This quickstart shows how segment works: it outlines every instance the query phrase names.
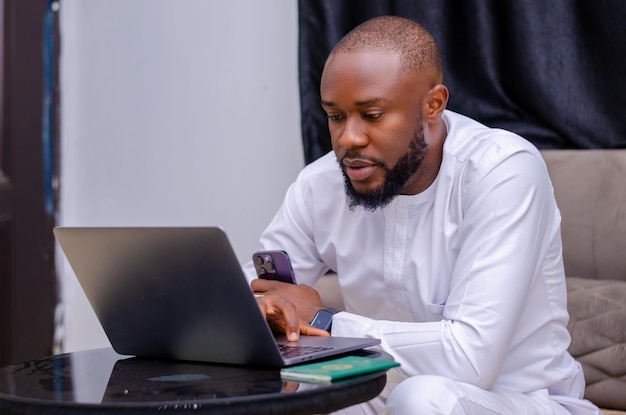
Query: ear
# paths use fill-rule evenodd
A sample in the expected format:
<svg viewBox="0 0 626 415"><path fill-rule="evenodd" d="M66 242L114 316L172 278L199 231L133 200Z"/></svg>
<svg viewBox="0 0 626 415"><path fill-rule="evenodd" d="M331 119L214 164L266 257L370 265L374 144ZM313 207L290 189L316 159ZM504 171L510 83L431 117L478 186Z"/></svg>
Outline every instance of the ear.
<svg viewBox="0 0 626 415"><path fill-rule="evenodd" d="M425 104L426 116L428 123L437 123L440 119L446 107L449 95L448 90L446 86L442 84L438 84L429 90Z"/></svg>

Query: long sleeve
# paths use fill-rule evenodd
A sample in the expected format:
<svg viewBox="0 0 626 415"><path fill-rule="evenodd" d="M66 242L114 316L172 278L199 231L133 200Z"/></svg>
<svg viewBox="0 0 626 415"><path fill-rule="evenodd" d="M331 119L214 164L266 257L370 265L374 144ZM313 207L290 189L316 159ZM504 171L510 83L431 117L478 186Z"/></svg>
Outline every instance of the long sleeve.
<svg viewBox="0 0 626 415"><path fill-rule="evenodd" d="M505 131L489 129L455 113L445 112L448 131L442 164L436 180L426 191L416 195L399 195L387 206L374 212L347 209L342 177L332 152L307 167L289 190L281 208L260 239L266 249L285 249L290 253L298 281L311 285L328 269L336 270L346 309L334 317L333 335L380 338L384 349L402 364L401 369L406 375L437 374L486 388L499 387L524 392L543 389L573 396L582 394L580 385L581 368L566 352L570 339L567 329L566 292L560 240L560 217L545 164L537 150L521 138Z"/></svg>
<svg viewBox="0 0 626 415"><path fill-rule="evenodd" d="M451 251L458 251L450 275L405 275L400 276L408 303L419 289L412 281L419 278L449 280L449 290L446 297L435 298L428 306L433 316L440 315L440 320L421 322L376 320L348 313L337 314L333 328L335 335L376 337L382 340L383 348L396 357L407 374L438 374L486 388L492 387L503 371L504 366L531 364L534 359L544 359L541 363L548 367L555 348L560 352L566 349L569 340L566 331L558 332L554 328L566 324L567 314L562 310L564 295L562 291L558 215L552 201L552 190L541 162L531 154L522 152L497 165L467 192L463 220L453 226L446 224L439 231L444 233L451 227L457 227L458 238L450 247ZM519 356L520 362L507 361L520 345L527 356ZM400 247L419 258L421 252L410 252L412 245ZM403 307L402 302L396 299L394 307ZM405 226L387 221L387 226ZM474 178L467 177L467 183L474 183Z"/></svg>

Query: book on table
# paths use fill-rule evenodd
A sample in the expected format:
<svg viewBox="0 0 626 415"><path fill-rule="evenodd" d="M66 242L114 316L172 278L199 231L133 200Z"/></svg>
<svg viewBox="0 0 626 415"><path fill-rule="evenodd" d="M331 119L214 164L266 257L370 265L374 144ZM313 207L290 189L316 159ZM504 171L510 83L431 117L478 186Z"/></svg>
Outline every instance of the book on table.
<svg viewBox="0 0 626 415"><path fill-rule="evenodd" d="M287 380L317 383L329 383L336 380L379 371L385 371L391 368L400 366L400 364L391 360L372 358L357 356L348 356L319 362L300 365L282 369L280 373L283 380Z"/></svg>

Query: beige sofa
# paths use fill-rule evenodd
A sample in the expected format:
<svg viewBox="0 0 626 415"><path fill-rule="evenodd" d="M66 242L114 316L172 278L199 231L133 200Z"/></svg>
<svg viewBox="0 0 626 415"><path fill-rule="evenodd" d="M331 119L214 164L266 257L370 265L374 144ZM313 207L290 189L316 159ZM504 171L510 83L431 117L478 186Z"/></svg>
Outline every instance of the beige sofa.
<svg viewBox="0 0 626 415"><path fill-rule="evenodd" d="M568 328L572 335L571 354L582 363L587 382L586 397L604 409L605 414L626 414L626 150L545 150L541 151L546 161L562 216L563 252L568 289L568 308L571 316ZM320 291L326 305L341 309L343 304L335 276L325 276L316 286Z"/></svg>

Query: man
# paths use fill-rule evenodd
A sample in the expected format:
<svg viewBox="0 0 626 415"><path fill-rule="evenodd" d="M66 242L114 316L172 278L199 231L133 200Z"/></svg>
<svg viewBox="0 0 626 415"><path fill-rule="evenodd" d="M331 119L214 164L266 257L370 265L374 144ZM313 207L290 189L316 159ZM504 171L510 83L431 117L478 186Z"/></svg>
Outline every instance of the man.
<svg viewBox="0 0 626 415"><path fill-rule="evenodd" d="M386 16L365 22L342 39L327 58L321 82L322 106L327 113L333 151L305 168L290 188L281 208L260 239L264 249L284 249L290 254L300 286L255 279L251 265L246 266L253 290L263 294L258 303L268 319L295 340L301 334L322 334L308 325L318 310L325 307L312 284L329 269L337 272L346 310L333 315L332 335L381 338L382 348L402 364L398 371L390 373L388 385L381 397L357 408L362 413L421 414L598 414L598 409L583 399L584 381L581 367L567 352L570 339L567 329L566 290L561 252L560 216L544 161L535 147L514 133L490 128L445 109L448 100L439 52L433 38L420 26L410 20Z"/></svg>

